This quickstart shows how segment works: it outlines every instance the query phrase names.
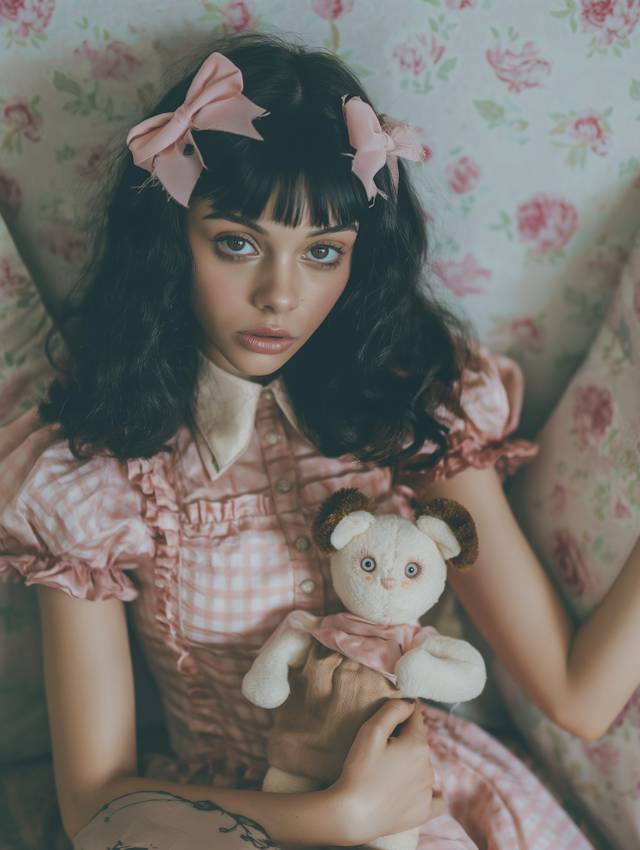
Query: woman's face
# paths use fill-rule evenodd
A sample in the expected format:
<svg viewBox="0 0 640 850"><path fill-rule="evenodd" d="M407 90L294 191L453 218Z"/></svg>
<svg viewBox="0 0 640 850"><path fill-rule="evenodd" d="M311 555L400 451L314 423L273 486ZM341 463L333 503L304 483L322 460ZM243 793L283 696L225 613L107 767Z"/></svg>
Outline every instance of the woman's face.
<svg viewBox="0 0 640 850"><path fill-rule="evenodd" d="M349 278L352 252L357 233L357 224L319 230L305 222L293 228L271 221L269 205L259 220L251 220L216 212L208 199L192 201L187 214L188 237L195 265L191 296L192 309L202 331L199 346L209 359L228 372L245 377L259 377L275 373L301 348L328 315L344 289Z"/></svg>

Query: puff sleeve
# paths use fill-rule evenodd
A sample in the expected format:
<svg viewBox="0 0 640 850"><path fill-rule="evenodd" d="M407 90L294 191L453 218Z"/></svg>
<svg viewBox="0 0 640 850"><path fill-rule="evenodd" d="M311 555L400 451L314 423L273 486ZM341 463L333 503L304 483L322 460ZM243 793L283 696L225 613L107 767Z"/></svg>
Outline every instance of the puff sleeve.
<svg viewBox="0 0 640 850"><path fill-rule="evenodd" d="M438 418L449 427L446 451L437 464L427 469L411 470L411 466L433 451L433 446L427 444L419 454L397 468L396 485L408 487L419 501L431 485L442 479L448 479L469 468L483 469L495 465L503 477L514 474L520 466L532 460L538 450L537 444L521 439L509 439L509 435L518 427L522 407L524 384L521 368L511 358L494 353L484 346L479 346L472 366L467 368L462 377L462 388L459 413L455 414L443 408L438 411Z"/></svg>
<svg viewBox="0 0 640 850"><path fill-rule="evenodd" d="M137 597L138 591L124 571L134 569L155 555L155 542L141 515L140 497L129 481L126 465L105 457L94 457L85 461L77 461L65 443L52 441L42 430L32 433L0 462L0 476L5 483L0 503L0 579L7 581L25 581L26 585L41 584L60 589L77 598L100 600L116 597L127 602ZM6 482L17 480L14 496L8 500Z"/></svg>

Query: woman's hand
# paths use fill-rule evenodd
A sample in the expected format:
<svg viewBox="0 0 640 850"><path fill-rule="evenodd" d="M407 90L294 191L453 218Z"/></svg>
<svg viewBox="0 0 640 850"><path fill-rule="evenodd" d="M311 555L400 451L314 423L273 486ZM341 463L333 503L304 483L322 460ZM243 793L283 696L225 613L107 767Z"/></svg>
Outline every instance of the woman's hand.
<svg viewBox="0 0 640 850"><path fill-rule="evenodd" d="M444 799L433 791L434 777L422 714L416 702L400 699L389 699L361 728L346 758L340 778L329 790L336 794L336 813L343 823L345 834L349 836L349 844L363 844L380 836L394 834L420 826L447 811ZM398 724L402 724L397 737L391 737Z"/></svg>

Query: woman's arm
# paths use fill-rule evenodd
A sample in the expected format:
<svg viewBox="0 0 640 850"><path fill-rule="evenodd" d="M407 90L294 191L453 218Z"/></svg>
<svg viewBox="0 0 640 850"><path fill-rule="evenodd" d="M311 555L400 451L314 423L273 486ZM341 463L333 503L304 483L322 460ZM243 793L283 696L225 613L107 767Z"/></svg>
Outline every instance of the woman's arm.
<svg viewBox="0 0 640 850"><path fill-rule="evenodd" d="M350 751L340 780L326 790L303 794L275 794L214 788L144 779L136 776L134 690L124 604L115 599L99 602L73 599L62 591L40 586L38 590L42 621L45 676L57 790L64 827L71 837L104 805L122 795L142 790L162 790L193 801L210 800L229 813L240 813L258 823L276 843L285 848L361 844L375 837L411 828L445 812L443 798L431 794L434 777L419 708L401 700L390 700L362 729ZM395 726L406 723L398 736L390 738Z"/></svg>
<svg viewBox="0 0 640 850"><path fill-rule="evenodd" d="M429 498L441 496L458 500L470 511L476 523L479 537L479 559L467 574L449 569L449 580L454 591L500 659L527 696L551 720L581 738L595 740L605 732L640 683L640 541L635 547L619 576L601 603L580 628L576 629L552 582L536 557L514 518L495 469L472 470L430 487Z"/></svg>

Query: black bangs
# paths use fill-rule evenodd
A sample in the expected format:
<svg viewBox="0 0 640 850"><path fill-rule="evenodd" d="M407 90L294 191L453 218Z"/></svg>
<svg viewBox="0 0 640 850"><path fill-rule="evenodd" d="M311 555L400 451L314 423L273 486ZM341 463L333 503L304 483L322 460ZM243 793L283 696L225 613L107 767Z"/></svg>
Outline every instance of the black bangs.
<svg viewBox="0 0 640 850"><path fill-rule="evenodd" d="M204 131L193 134L206 166L191 197L209 198L217 212L232 212L253 220L260 219L271 201L270 219L294 227L305 221L318 228L347 224L362 220L369 206L362 183L351 171L352 157L347 135L334 141L330 137L336 135L335 120L322 122L319 116L297 115L270 115L255 122L256 129L263 135L264 142L226 133Z"/></svg>
<svg viewBox="0 0 640 850"><path fill-rule="evenodd" d="M466 358L463 327L432 296L424 278L428 239L421 204L411 185L410 169L400 160L397 193L385 166L374 177L384 195L370 205L363 184L352 172L351 148L342 105L345 96L371 102L351 68L334 54L306 48L294 37L288 40L261 32L218 35L188 58L188 65L148 114L152 116L179 110L201 63L214 51L224 54L243 73L243 95L268 113L253 123L263 141L220 131L193 130L193 137L205 164L190 200L205 199L218 214L234 214L255 221L265 217L287 226L309 225L319 230L359 223L346 287L310 339L283 366L280 373L302 432L326 456L350 455L364 464L394 465L405 461L427 444L436 448L418 461L425 466L436 464L446 448L446 429L438 415L442 403L453 404L460 392L461 365ZM68 313L62 322L72 362L51 385L39 409L43 422L59 423L71 449L79 457L102 451L120 460L151 456L168 449L181 426L191 426L199 376L198 336L202 327L191 301L194 267L186 211L124 151L114 162L103 206L95 205L95 237Z"/></svg>

